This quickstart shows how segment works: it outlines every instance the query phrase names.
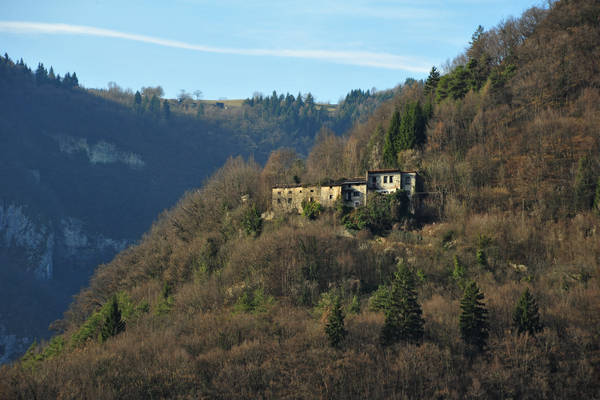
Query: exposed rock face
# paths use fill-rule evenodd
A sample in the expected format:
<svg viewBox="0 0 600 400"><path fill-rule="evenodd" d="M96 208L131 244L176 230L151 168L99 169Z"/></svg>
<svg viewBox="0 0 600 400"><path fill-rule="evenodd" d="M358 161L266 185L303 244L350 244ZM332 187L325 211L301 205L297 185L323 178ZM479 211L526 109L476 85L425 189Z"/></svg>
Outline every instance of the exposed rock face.
<svg viewBox="0 0 600 400"><path fill-rule="evenodd" d="M12 203L0 203L0 265L0 279L5 287L0 295L0 364L7 362L21 355L36 337L48 337L47 327L54 320L60 318L60 313L66 309L71 295L81 287L95 266L110 259L129 244L128 239L113 239L87 229L84 222L74 217L49 217L36 212L32 206Z"/></svg>
<svg viewBox="0 0 600 400"><path fill-rule="evenodd" d="M27 215L24 206L18 205L10 204L8 205L0 205L0 235L2 247L9 249L14 247L24 253L27 263L23 268L34 273L35 277L42 280L52 279L53 270L54 234L49 227Z"/></svg>

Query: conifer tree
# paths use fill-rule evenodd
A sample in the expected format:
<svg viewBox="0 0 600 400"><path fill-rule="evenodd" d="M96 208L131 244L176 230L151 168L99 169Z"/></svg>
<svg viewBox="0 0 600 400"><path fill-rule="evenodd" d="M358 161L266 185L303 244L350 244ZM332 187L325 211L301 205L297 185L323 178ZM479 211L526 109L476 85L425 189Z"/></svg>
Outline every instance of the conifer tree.
<svg viewBox="0 0 600 400"><path fill-rule="evenodd" d="M339 296L336 296L334 301L333 308L330 313L329 317L328 322L325 327L325 332L327 335L331 346L334 347L339 348L347 333L344 326L344 317Z"/></svg>
<svg viewBox="0 0 600 400"><path fill-rule="evenodd" d="M39 63L37 68L35 72L35 77L37 85L41 85L47 81L47 71L44 67L43 63Z"/></svg>
<svg viewBox="0 0 600 400"><path fill-rule="evenodd" d="M539 320L539 312L536 300L527 287L519 299L513 315L513 324L517 329L519 333L529 332L530 335L534 335L538 332L542 330L542 326Z"/></svg>
<svg viewBox="0 0 600 400"><path fill-rule="evenodd" d="M398 136L400 132L400 128L401 122L400 112L396 109L393 114L391 119L389 128L386 135L383 150L383 155L384 163L386 167L395 167L397 164L397 155L396 144Z"/></svg>
<svg viewBox="0 0 600 400"><path fill-rule="evenodd" d="M159 117L160 111L160 101L156 95L153 95L150 101L149 108L150 113L154 116Z"/></svg>
<svg viewBox="0 0 600 400"><path fill-rule="evenodd" d="M589 156L584 156L579 161L577 173L575 179L575 185L574 189L575 197L575 203L578 211L581 210L588 210L593 206L595 181L593 171L593 163Z"/></svg>
<svg viewBox="0 0 600 400"><path fill-rule="evenodd" d="M381 332L380 340L383 345L389 345L401 341L415 343L419 343L422 339L424 333L421 307L417 301L416 285L414 275L406 266L401 265L395 274L390 293L389 301L385 310L385 322Z"/></svg>
<svg viewBox="0 0 600 400"><path fill-rule="evenodd" d="M168 120L170 117L170 107L168 101L165 99L163 102L163 110L164 118Z"/></svg>
<svg viewBox="0 0 600 400"><path fill-rule="evenodd" d="M119 308L117 297L114 294L110 301L108 308L107 314L101 329L100 336L101 341L105 341L110 337L114 336L121 332L125 329L125 324L121 317L121 312Z"/></svg>
<svg viewBox="0 0 600 400"><path fill-rule="evenodd" d="M433 66L426 81L424 85L424 92L426 96L431 96L435 93L438 83L440 79L440 74L438 70L437 70L435 66Z"/></svg>
<svg viewBox="0 0 600 400"><path fill-rule="evenodd" d="M471 281L466 285L460 307L462 311L460 317L460 325L461 337L467 344L475 347L482 351L485 348L488 336L488 331L489 327L487 319L487 310L483 302L484 296L477 286L475 282Z"/></svg>
<svg viewBox="0 0 600 400"><path fill-rule="evenodd" d="M355 314L359 314L360 312L361 307L360 306L360 302L357 295L354 295L352 299L351 303L349 307L349 312Z"/></svg>

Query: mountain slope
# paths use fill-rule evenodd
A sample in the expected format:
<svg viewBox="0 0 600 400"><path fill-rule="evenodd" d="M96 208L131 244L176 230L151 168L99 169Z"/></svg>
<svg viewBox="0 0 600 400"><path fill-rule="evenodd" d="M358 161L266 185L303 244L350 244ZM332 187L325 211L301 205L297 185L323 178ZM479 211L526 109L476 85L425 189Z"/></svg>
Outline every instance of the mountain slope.
<svg viewBox="0 0 600 400"><path fill-rule="evenodd" d="M162 214L142 240L99 269L73 303L61 326L64 332L44 347L32 347L19 365L2 369L0 391L5 397L104 398L165 397L274 398L594 398L600 396L600 280L600 218L594 196L598 186L598 120L600 113L596 75L583 75L578 87L564 91L562 86L546 98L545 70L529 69L529 59L523 53L533 42L542 47L539 54L551 53L557 37L599 28L587 15L599 15L599 5L573 0L554 3L548 10L531 9L520 19L506 22L480 35L488 55L509 54L492 60L479 85L472 77L476 41L468 50L461 68L450 69L429 94L420 81L408 86L345 137L321 134L302 170L291 156L276 151L264 168L240 158L230 160L199 190L186 194L174 208ZM314 221L298 215L283 215L266 222L258 218L270 190L266 182L299 178L302 182L352 176L387 163L403 168L418 168L423 179L422 205L413 216L388 216L392 210L368 208L355 218L388 218L382 229L347 229L349 210L327 210ZM425 325L421 342L381 345L380 337L389 309L398 264L412 271ZM401 110L401 133L408 134L416 101L433 107L427 114L426 144L396 151L396 160L383 160L383 148L393 146L394 108ZM459 323L466 299L462 291L474 281L482 292L481 305L488 313L484 348L470 346ZM543 330L521 335L513 317L516 304L527 287L537 300ZM324 329L336 298L344 305L346 337L340 348L331 348ZM126 330L104 341L97 338L109 319L108 306L115 294ZM564 47L572 68L585 63L585 70L596 71L599 59L581 59L586 53ZM511 43L505 35L521 25L520 39Z"/></svg>

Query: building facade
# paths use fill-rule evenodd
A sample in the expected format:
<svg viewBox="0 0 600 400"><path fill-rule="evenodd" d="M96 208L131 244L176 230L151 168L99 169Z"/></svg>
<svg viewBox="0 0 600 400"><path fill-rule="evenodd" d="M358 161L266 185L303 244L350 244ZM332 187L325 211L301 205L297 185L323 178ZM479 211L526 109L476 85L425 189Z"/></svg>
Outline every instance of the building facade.
<svg viewBox="0 0 600 400"><path fill-rule="evenodd" d="M302 202L318 202L325 207L333 207L336 201L340 198L346 206L355 208L367 205L369 192L375 192L385 194L393 193L398 190L405 190L411 199L416 191L417 172L413 171L403 171L396 169L367 170L366 179L359 178L330 183L329 185L277 185L272 188L272 210L279 213L302 212Z"/></svg>

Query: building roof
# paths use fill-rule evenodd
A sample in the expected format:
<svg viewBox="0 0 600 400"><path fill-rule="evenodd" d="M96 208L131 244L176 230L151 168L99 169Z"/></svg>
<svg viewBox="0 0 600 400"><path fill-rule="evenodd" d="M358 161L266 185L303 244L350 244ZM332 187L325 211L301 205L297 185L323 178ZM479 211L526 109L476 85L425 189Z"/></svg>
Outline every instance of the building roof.
<svg viewBox="0 0 600 400"><path fill-rule="evenodd" d="M277 184L271 187L273 189L283 188L281 189L289 188L297 188L304 187L302 188L313 187L340 186L347 184L366 184L366 180L363 178L354 178L352 179L347 179L334 181L332 180L327 182L323 182L316 184Z"/></svg>
<svg viewBox="0 0 600 400"><path fill-rule="evenodd" d="M392 172L407 173L418 173L415 170L405 171L399 169L391 168L389 169L379 169L369 170L368 169L367 174L372 173L388 173Z"/></svg>

